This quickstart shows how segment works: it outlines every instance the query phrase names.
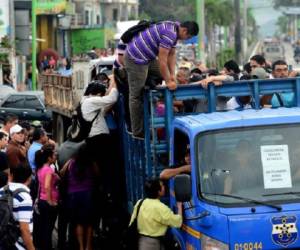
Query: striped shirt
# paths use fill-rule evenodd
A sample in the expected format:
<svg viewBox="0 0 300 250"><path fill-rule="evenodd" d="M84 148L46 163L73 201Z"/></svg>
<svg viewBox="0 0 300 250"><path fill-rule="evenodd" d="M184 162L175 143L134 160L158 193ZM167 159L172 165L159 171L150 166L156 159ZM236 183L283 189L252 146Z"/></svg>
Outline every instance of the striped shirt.
<svg viewBox="0 0 300 250"><path fill-rule="evenodd" d="M160 47L171 50L171 48L175 47L177 42L178 36L177 31L179 27L179 22L164 21L156 24L151 25L151 26L134 37L128 45L126 51L131 59L137 64L141 64L143 65L147 64L158 56L159 48Z"/></svg>
<svg viewBox="0 0 300 250"><path fill-rule="evenodd" d="M32 199L29 193L30 191L28 187L23 184L19 183L15 183L11 182L10 184L9 182L9 188L12 192L20 188L24 189L28 191L28 193L24 192L19 193L14 197L13 202L13 215L16 221L20 222L24 222L29 224L29 227L31 234L33 229L32 216L33 212ZM16 244L16 248L19 250L26 250L22 237L20 236L17 241ZM2 187L2 189L0 189L0 196L2 196L4 192Z"/></svg>

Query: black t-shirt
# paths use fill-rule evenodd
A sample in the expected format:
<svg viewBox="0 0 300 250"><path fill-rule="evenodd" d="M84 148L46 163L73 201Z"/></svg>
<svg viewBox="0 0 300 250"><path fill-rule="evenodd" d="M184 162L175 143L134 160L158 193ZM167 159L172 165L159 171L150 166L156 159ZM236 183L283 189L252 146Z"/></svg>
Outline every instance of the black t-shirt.
<svg viewBox="0 0 300 250"><path fill-rule="evenodd" d="M6 154L7 153L5 153L1 151L0 152L0 171L3 171L9 168L8 162L8 158Z"/></svg>

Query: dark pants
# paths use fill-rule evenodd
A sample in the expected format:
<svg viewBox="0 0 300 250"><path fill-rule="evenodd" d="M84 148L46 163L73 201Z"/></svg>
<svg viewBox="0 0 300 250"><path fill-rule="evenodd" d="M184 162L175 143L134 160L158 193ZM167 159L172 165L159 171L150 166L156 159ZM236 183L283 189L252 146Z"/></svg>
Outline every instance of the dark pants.
<svg viewBox="0 0 300 250"><path fill-rule="evenodd" d="M113 73L114 75L115 82L116 82L119 93L123 96L123 100L124 106L123 105L124 110L124 114L125 120L127 126L127 130L130 131L131 131L130 111L129 108L129 90L127 74L126 70L123 68L121 69L114 69Z"/></svg>
<svg viewBox="0 0 300 250"><path fill-rule="evenodd" d="M111 145L111 138L109 134L101 134L94 136L86 139L87 148L89 153L89 157L95 161L101 171L105 171L105 169L109 168L109 157L112 152Z"/></svg>
<svg viewBox="0 0 300 250"><path fill-rule="evenodd" d="M65 200L60 204L58 212L58 249L62 250L66 249L67 243L67 232L69 221L68 211L67 207L67 203Z"/></svg>
<svg viewBox="0 0 300 250"><path fill-rule="evenodd" d="M140 65L136 64L133 60L132 61L126 53L124 62L125 64L125 68L127 72L128 76L129 90L129 103L131 123L133 135L138 136L143 136L144 131L143 116L144 111L143 108L143 91L148 76L156 76L161 77L158 61L156 60L150 61L150 63L146 65Z"/></svg>
<svg viewBox="0 0 300 250"><path fill-rule="evenodd" d="M38 204L40 214L36 215L35 224L37 225L34 225L35 229L35 235L36 237L35 242L39 250L52 250L52 234L57 216L58 211L57 207L50 206L46 201L42 200L40 200Z"/></svg>

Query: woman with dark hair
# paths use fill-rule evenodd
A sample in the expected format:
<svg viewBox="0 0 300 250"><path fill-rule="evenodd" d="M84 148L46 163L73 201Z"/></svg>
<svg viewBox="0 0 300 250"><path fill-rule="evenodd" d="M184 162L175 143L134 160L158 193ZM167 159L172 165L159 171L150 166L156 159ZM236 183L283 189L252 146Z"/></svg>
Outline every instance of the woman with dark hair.
<svg viewBox="0 0 300 250"><path fill-rule="evenodd" d="M66 58L61 59L60 64L61 64L58 70L58 74L62 75L63 76L71 76L72 74L72 67L71 69L72 64L70 59L66 57Z"/></svg>
<svg viewBox="0 0 300 250"><path fill-rule="evenodd" d="M92 82L87 88L81 101L81 109L84 119L88 121L92 121L94 119L88 138L86 140L88 151L89 156L96 161L99 168L103 166L108 167L109 163L107 163L108 158L111 153L110 147L111 141L109 133L109 129L105 120L105 115L107 111L117 100L118 96L118 92L115 86L115 83L113 79L110 80L110 85L107 91L104 85L97 82Z"/></svg>
<svg viewBox="0 0 300 250"><path fill-rule="evenodd" d="M88 150L86 144L82 144L77 152L64 166L61 171L61 175L65 178L67 185L67 206L69 213L70 222L75 228L76 238L78 242L80 250L92 250L92 244L93 226L95 221L96 201L95 189L98 175L98 169L95 163L90 157L86 157Z"/></svg>
<svg viewBox="0 0 300 250"><path fill-rule="evenodd" d="M3 72L3 85L10 86L8 87L14 88L11 74L11 70L9 69L4 69Z"/></svg>
<svg viewBox="0 0 300 250"><path fill-rule="evenodd" d="M38 215L36 212L34 227L34 234L36 237L35 242L38 248L42 250L52 250L52 232L54 228L58 210L57 208L59 197L58 187L59 177L55 172L51 166L51 165L55 163L57 158L57 154L55 150L55 146L51 144L45 144L41 149L36 152L35 157L36 171L39 185L38 198Z"/></svg>

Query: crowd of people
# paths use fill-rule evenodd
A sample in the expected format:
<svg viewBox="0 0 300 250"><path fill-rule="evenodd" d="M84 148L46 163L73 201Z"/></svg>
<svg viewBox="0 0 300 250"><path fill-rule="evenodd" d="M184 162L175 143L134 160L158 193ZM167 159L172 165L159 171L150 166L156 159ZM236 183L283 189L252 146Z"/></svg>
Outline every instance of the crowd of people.
<svg viewBox="0 0 300 250"><path fill-rule="evenodd" d="M57 163L57 145L53 140L49 139L45 130L40 125L35 127L35 123L26 127L19 124L18 117L14 115L7 115L0 133L0 145L1 149L0 156L0 185L2 189L8 184L9 189L13 191L19 187L25 190L14 197L13 208L15 219L19 222L21 231L20 236L16 244L17 249L53 249L52 244L52 234L55 222L59 213L59 208L64 207L68 212L61 213L64 218L68 217L67 223L71 225L72 229L70 234L74 233L75 244L78 243L78 249L92 249L92 234L95 222L97 207L97 186L99 176L99 172L92 158L85 156L90 155L87 145L83 144L75 154L61 167L60 172ZM61 244L60 249L66 249L66 244L59 239ZM59 237L65 237L67 229L63 233L59 227L60 232Z"/></svg>
<svg viewBox="0 0 300 250"><path fill-rule="evenodd" d="M71 59L67 57L64 57L57 60L55 60L54 56L49 56L51 57L45 56L44 57L40 64L40 72L47 73L55 73L59 74L63 76L71 76L72 74L72 66Z"/></svg>
<svg viewBox="0 0 300 250"><path fill-rule="evenodd" d="M296 76L298 72L289 72L287 62L280 60L269 65L261 55L254 55L241 71L235 60L230 60L225 63L222 70L208 69L203 63L195 64L188 62L181 62L176 69L175 47L178 40L185 40L198 34L199 28L195 22L176 22L166 21L151 25L137 34L133 34L131 41L126 44L121 40L118 47L113 78L101 75L87 86L81 101L81 111L84 119L93 122L87 139L57 167L58 150L56 144L41 126L21 124L15 115L7 115L0 133L0 195L7 186L12 191L22 187L24 191L13 197L14 217L18 221L21 232L18 240L15 245L17 249L32 249L48 250L52 249L52 234L58 217L58 247L65 250L67 230L69 241L73 238L74 249L89 250L93 249L93 233L100 223L100 206L99 190L104 186L114 186L115 180L112 174L116 159L118 143L113 144L115 127L109 122L108 117L120 94L124 95L127 129L136 139L143 140L144 135L142 99L144 86L154 87L159 84L164 84L173 91L181 84L200 84L204 89L211 83L216 85L227 84L235 80L252 79L283 78ZM158 178L145 182L146 199L138 202L135 206L131 219L131 223L137 215L137 207L140 207L138 218L138 230L141 235L139 242L139 250L155 250L162 249L162 238L165 234L168 226L180 227L182 223L182 206L178 204L176 214L159 200L164 194L164 186ZM244 97L218 98L218 110L228 110L252 107L254 102L250 96ZM174 111L180 113L207 112L206 100L196 100L180 101L174 100ZM292 94L280 94L261 97L261 105L284 106L292 105L294 98ZM185 165L177 170L165 170L161 175L161 179L168 179L181 172L190 172L190 160L187 152ZM43 59L40 66L46 72L56 70L57 61L52 57ZM65 76L72 75L71 63L66 57L57 72ZM163 102L158 101L156 111L159 116L164 114Z"/></svg>

